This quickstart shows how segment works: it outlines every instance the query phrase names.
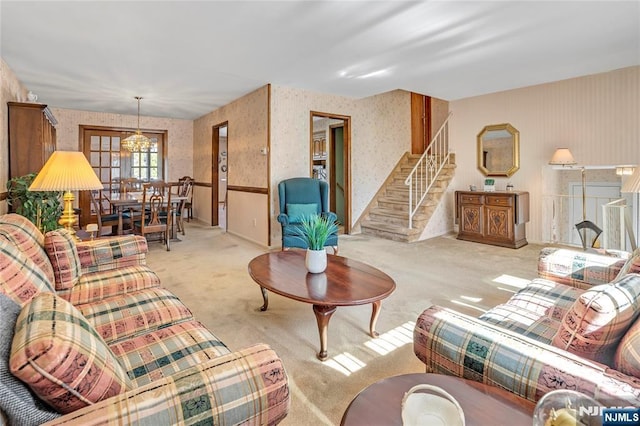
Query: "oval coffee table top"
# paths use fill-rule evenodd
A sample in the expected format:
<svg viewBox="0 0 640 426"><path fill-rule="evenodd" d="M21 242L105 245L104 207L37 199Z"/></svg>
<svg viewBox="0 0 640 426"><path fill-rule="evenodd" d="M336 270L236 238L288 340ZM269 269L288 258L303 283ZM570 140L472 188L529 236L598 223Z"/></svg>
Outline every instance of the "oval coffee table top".
<svg viewBox="0 0 640 426"><path fill-rule="evenodd" d="M404 394L414 386L420 384L431 384L442 388L456 399L463 409L467 426L504 425L514 426L518 425L531 426L535 404L505 390L477 382L456 377L429 373L416 373L390 377L379 381L362 390L351 402L342 417L341 426L356 426L383 425L387 426L402 425L402 401Z"/></svg>
<svg viewBox="0 0 640 426"><path fill-rule="evenodd" d="M327 254L327 268L324 273L314 274L308 272L305 266L305 251L299 250L289 250L263 254L250 261L248 268L250 276L263 288L292 299L313 304L327 306L348 306L372 303L385 298L394 291L396 286L394 280L383 272L373 267L358 261L335 255Z"/></svg>

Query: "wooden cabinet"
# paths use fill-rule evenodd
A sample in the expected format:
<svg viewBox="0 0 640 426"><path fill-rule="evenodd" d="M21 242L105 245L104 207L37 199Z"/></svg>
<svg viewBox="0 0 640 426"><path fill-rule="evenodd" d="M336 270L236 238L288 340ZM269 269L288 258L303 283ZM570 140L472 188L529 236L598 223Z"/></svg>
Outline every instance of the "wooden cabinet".
<svg viewBox="0 0 640 426"><path fill-rule="evenodd" d="M55 126L57 122L46 105L33 103L8 102L9 168L9 179L31 173L38 173L46 161L56 148L56 131Z"/></svg>
<svg viewBox="0 0 640 426"><path fill-rule="evenodd" d="M527 245L525 225L529 220L529 193L520 191L490 192L464 191L456 191L455 195L456 201L456 220L459 226L458 239L514 248L518 248Z"/></svg>

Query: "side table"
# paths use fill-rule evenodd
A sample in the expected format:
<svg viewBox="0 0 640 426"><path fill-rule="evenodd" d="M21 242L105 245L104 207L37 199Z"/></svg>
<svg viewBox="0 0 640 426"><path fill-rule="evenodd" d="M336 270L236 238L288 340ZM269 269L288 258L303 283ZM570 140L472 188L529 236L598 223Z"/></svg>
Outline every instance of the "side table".
<svg viewBox="0 0 640 426"><path fill-rule="evenodd" d="M401 404L405 393L414 386L420 384L429 384L441 387L455 398L463 409L467 426L506 425L512 426L521 425L531 426L535 403L519 397L503 389L456 377L436 374L417 373L395 376L381 380L369 386L363 390L353 399L343 415L341 422L341 426L402 425L402 413Z"/></svg>

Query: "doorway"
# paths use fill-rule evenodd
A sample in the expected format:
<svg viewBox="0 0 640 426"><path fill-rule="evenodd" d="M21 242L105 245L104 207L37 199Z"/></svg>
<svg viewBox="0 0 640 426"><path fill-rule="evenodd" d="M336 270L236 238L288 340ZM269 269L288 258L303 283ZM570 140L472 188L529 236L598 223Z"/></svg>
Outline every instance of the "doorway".
<svg viewBox="0 0 640 426"><path fill-rule="evenodd" d="M111 209L108 199L109 193L116 193L120 191L121 179L136 178L145 182L165 179L165 169L167 132L160 130L147 130L142 133L152 141L152 146L143 150L130 151L121 146L121 140L133 133L135 129L80 125L81 149L89 161L103 185L103 190L98 191L95 195L96 203L107 210ZM83 227L88 223L96 223L97 217L94 206L91 200L89 191L79 191L78 206L81 212L79 225Z"/></svg>
<svg viewBox="0 0 640 426"><path fill-rule="evenodd" d="M311 112L311 168L310 173L311 177L327 181L329 185L329 200L330 210L336 213L340 227L345 234L349 234L351 229L350 206L350 122L351 118L347 116L317 112Z"/></svg>
<svg viewBox="0 0 640 426"><path fill-rule="evenodd" d="M228 121L220 124L213 126L212 139L212 162L211 201L212 199L211 210L211 226L218 226L225 231L227 224L226 204L227 186L228 164Z"/></svg>

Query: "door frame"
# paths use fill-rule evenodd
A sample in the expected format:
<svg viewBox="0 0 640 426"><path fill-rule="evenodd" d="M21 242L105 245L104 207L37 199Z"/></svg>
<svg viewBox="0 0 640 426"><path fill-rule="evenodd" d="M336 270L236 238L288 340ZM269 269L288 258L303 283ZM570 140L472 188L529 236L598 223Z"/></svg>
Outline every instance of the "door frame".
<svg viewBox="0 0 640 426"><path fill-rule="evenodd" d="M88 137L90 132L107 132L120 133L122 139L138 130L126 127L117 127L94 125L81 125L77 128L79 129L78 138L78 150L82 152L93 167L95 165L91 163L91 143ZM160 179L165 180L168 173L168 131L157 129L140 129L143 134L148 137L156 137L162 139L162 150L161 155L162 161L161 174ZM79 191L77 200L81 213L80 215L79 226L84 226L88 223L93 223L97 220L97 216L91 213L91 205L90 194L86 191ZM122 157L119 168L122 168ZM97 177L102 181L102 176Z"/></svg>
<svg viewBox="0 0 640 426"><path fill-rule="evenodd" d="M229 130L228 121L223 122L212 126L212 140L211 145L212 149L211 166L211 226L219 226L219 202L220 198L219 189L219 166L220 144L220 128L226 127L227 131L227 164L228 166L229 145L228 147L229 135ZM227 170L227 182L228 180L228 168ZM225 215L227 211L225 208Z"/></svg>
<svg viewBox="0 0 640 426"><path fill-rule="evenodd" d="M313 117L321 117L331 119L342 120L344 125L343 138L343 144L344 178L345 186L344 191L345 195L344 206L345 211L344 230L344 234L350 234L351 230L351 154L351 116L315 111L310 111L309 146L309 176L313 176ZM334 161L333 157L328 159L330 162ZM327 151L331 153L331 148Z"/></svg>

